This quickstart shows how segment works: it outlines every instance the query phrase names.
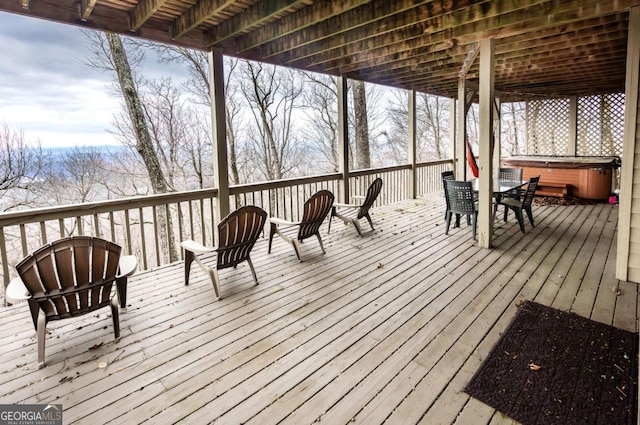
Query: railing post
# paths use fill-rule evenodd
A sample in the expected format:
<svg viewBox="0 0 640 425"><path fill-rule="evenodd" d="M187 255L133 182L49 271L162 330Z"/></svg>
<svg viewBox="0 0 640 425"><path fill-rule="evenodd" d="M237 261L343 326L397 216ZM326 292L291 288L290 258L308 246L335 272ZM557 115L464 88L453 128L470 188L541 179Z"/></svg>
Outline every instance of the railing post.
<svg viewBox="0 0 640 425"><path fill-rule="evenodd" d="M0 258L2 262L3 282L3 306L7 306L6 297L6 289L10 281L9 272L8 259L5 240L4 228L0 226Z"/></svg>
<svg viewBox="0 0 640 425"><path fill-rule="evenodd" d="M218 195L216 205L217 221L230 213L229 192L228 166L226 136L225 105L223 55L221 49L213 48L209 53L208 57L209 61L209 69L210 89L213 138L214 167L215 183L218 190Z"/></svg>
<svg viewBox="0 0 640 425"><path fill-rule="evenodd" d="M410 90L408 98L408 160L411 167L410 172L409 196L413 199L416 199L418 190L417 185L417 176L416 159L417 155L416 138L416 94L414 90Z"/></svg>
<svg viewBox="0 0 640 425"><path fill-rule="evenodd" d="M455 178L458 180L466 180L466 171L467 167L466 162L466 114L467 110L466 91L466 87L465 80L460 79L458 85L458 98L457 121L456 149L457 161L454 165L455 173Z"/></svg>
<svg viewBox="0 0 640 425"><path fill-rule="evenodd" d="M449 116L449 135L450 157L453 161L452 168L455 172L456 166L456 162L461 154L462 153L457 152L456 139L457 122L456 107L456 101L455 97L450 99Z"/></svg>
<svg viewBox="0 0 640 425"><path fill-rule="evenodd" d="M348 203L350 199L349 176L349 147L347 102L348 102L347 96L348 92L347 87L347 78L340 75L337 79L338 107L338 134L339 172L341 176L340 188L338 197L341 203Z"/></svg>

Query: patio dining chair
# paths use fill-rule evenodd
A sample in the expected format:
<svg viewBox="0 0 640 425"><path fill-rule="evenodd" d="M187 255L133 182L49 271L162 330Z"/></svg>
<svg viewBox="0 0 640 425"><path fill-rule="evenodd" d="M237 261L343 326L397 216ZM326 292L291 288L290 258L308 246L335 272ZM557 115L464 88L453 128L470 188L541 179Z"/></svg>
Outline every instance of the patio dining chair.
<svg viewBox="0 0 640 425"><path fill-rule="evenodd" d="M382 179L378 177L368 187L366 196L353 195L353 199L362 199L362 204L352 204L334 203L331 212L328 228L328 234L330 231L332 218L335 216L342 220L346 225L352 223L361 237L362 235L362 230L359 221L362 218L366 218L373 232L374 228L369 211L380 193L383 183Z"/></svg>
<svg viewBox="0 0 640 425"><path fill-rule="evenodd" d="M121 256L121 247L113 242L91 236L75 236L57 240L40 248L15 265L19 277L13 280L7 289L7 294L12 294L12 298L19 298L21 290L28 302L38 341L38 368L45 366L45 345L46 327L48 322L84 315L108 306L111 310L115 339L120 337L118 306L125 307L128 277L134 273L137 263L134 256Z"/></svg>
<svg viewBox="0 0 640 425"><path fill-rule="evenodd" d="M473 239L476 240L477 217L478 211L474 198L473 183L466 181L444 180L445 190L447 199L446 226L445 234L448 235L452 216L456 214L456 227L460 226L460 216L464 215L471 220Z"/></svg>
<svg viewBox="0 0 640 425"><path fill-rule="evenodd" d="M303 209L303 216L301 220L295 222L273 217L269 218L270 224L270 232L269 237L268 252L271 253L272 242L275 233L293 246L296 255L299 261L302 261L300 245L304 240L313 236L317 237L322 253L325 253L319 229L325 219L331 210L334 200L334 196L329 190L320 190L309 198L305 203Z"/></svg>
<svg viewBox="0 0 640 425"><path fill-rule="evenodd" d="M525 234L523 211L525 211L529 219L531 226L534 227L534 221L532 211L532 203L539 180L539 176L530 178L526 189L523 194L521 199L507 198L501 199L500 204L506 206L504 207L513 210L517 218L521 232ZM507 217L505 212L505 222Z"/></svg>
<svg viewBox="0 0 640 425"><path fill-rule="evenodd" d="M441 174L442 179L446 205L445 216L445 222L447 217L447 212L449 209L449 203L447 195L447 188L445 182L445 180L455 180L454 172L450 170L446 170L448 171L443 171Z"/></svg>
<svg viewBox="0 0 640 425"><path fill-rule="evenodd" d="M498 180L522 183L523 175L523 168L512 168L500 167L498 170L498 174L497 176ZM498 207L502 198L512 198L518 200L520 200L523 191L519 188L506 193L501 194L500 198L496 199L493 207L494 220L497 213ZM509 208L505 207L504 212L504 218L505 222L508 214L508 209Z"/></svg>
<svg viewBox="0 0 640 425"><path fill-rule="evenodd" d="M218 225L218 245L213 247L208 247L192 240L181 241L181 245L184 250L185 261L184 266L185 285L189 284L191 264L194 260L210 277L217 299L221 299L221 288L218 270L234 267L245 261L248 263L254 282L258 284L256 273L250 258L250 253L258 238L262 234L267 218L267 213L258 206L243 206L227 215ZM209 253L216 253L216 264L211 267L205 265L200 256Z"/></svg>

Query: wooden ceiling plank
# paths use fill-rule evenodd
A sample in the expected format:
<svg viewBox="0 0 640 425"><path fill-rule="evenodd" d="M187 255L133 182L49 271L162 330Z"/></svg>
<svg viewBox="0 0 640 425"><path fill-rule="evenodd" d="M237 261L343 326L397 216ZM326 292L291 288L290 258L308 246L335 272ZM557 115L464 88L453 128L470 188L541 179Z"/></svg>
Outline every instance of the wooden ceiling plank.
<svg viewBox="0 0 640 425"><path fill-rule="evenodd" d="M261 1L254 4L242 13L234 16L211 29L208 38L208 45L211 46L233 37L246 31L261 25L276 16L284 12L297 4L304 3L304 0L275 0L273 1Z"/></svg>
<svg viewBox="0 0 640 425"><path fill-rule="evenodd" d="M626 31L602 35L602 42L594 46L592 36L571 40L570 45L565 42L551 43L533 46L526 50L517 50L504 53L496 46L496 71L508 64L518 65L525 61L532 64L541 61L549 57L551 50L553 53L553 57L561 59L568 57L572 58L601 53L603 48L605 54L613 49L618 52L625 49L626 41ZM398 75L407 74L411 75L419 68L429 69L450 58L448 62L459 63L463 60L460 56L450 55L450 51L443 53L439 52L428 57L424 55L411 56L404 59L389 57L383 59L376 58L376 62L367 67L359 67L358 74L362 79L373 78L391 74Z"/></svg>
<svg viewBox="0 0 640 425"><path fill-rule="evenodd" d="M236 44L237 53L242 53L255 48L259 46L290 34L296 31L304 30L320 21L326 20L371 2L371 0L333 0L328 2L316 2L311 5L281 19L275 24L262 27L243 36L237 39Z"/></svg>
<svg viewBox="0 0 640 425"><path fill-rule="evenodd" d="M482 22L499 17L504 10L519 9L547 3L551 0L530 0L524 1L510 0L506 2L492 2L469 5L461 9L440 9L438 14L430 15L423 5L403 13L399 13L382 21L344 33L330 34L330 27L324 30L330 36L320 42L301 44L299 39L292 42L286 53L278 52L284 61L289 64L303 60L304 66L314 66L330 60L336 57L344 57L347 50L349 55L359 52L363 52L375 47L397 45L410 40L416 40L421 44L432 44L438 42L451 42L452 38L447 36L447 30L451 30L461 25L461 22ZM278 41L283 44L288 42L288 38ZM478 40L474 40L465 44L471 44Z"/></svg>
<svg viewBox="0 0 640 425"><path fill-rule="evenodd" d="M445 51L432 49L432 45L426 45L422 47L403 46L392 50L382 47L365 51L359 54L354 52L350 57L351 63L346 65L336 60L323 64L323 68L328 72L343 73L347 74L356 70L362 71L370 67L379 67L383 70L385 64L411 58L420 57L423 63L427 64L431 61L444 59L450 57L452 61L462 61L468 51L468 46L456 44ZM526 51L537 45L545 46L553 42L553 38L562 37L570 38L567 34L578 32L589 32L597 22L602 24L603 17L599 19L571 24L563 31L555 27L511 37L508 42L497 42L496 49L498 54L505 52L507 48L520 49ZM598 27L596 40L601 34L618 31L626 37L626 22L619 14L606 17L603 25L610 25L616 28L609 30L602 30ZM516 42L518 46L513 47Z"/></svg>
<svg viewBox="0 0 640 425"><path fill-rule="evenodd" d="M173 39L180 38L188 32L197 27L213 16L233 4L235 0L199 0L196 4L187 10L181 15L173 21L170 27L170 34Z"/></svg>
<svg viewBox="0 0 640 425"><path fill-rule="evenodd" d="M469 0L455 2L450 1L442 2L417 2L410 0L392 1L370 3L329 19L319 22L303 31L297 31L287 36L261 46L260 50L262 57L281 55L286 63L289 59L289 55L284 53L294 50L300 54L307 51L316 53L341 47L345 44L372 37L372 33L385 34L392 33L402 28L410 27L419 32L423 33L423 28L419 23L423 21L440 19L444 15L456 10L462 13L461 7L481 7L476 5L469 6ZM547 0L527 0L531 1L549 1ZM488 0L481 4L487 4Z"/></svg>
<svg viewBox="0 0 640 425"><path fill-rule="evenodd" d="M554 21L552 26L547 16L537 16L534 9L521 9L498 16L493 16L487 19L477 20L460 25L449 26L445 30L430 34L415 36L415 30L410 30L391 36L384 34L328 52L304 59L289 60L288 64L295 67L320 66L328 70L332 69L323 64L339 58L349 57L348 66L358 62L361 55L368 56L377 49L394 47L396 51L411 49L421 45L426 47L449 40L455 40L458 45L463 45L473 43L483 38L504 38L508 36L515 36L533 31L540 31L553 26L559 26L576 22L575 8L582 8L584 19L599 17L603 7L612 13L619 12L619 3L604 5L597 0L573 0L570 5L573 9L567 6L570 2L561 2L562 9L554 14ZM637 0L620 0L627 6ZM339 73L348 72L340 68ZM299 54L304 57L308 52ZM290 55L297 52L289 52Z"/></svg>
<svg viewBox="0 0 640 425"><path fill-rule="evenodd" d="M136 31L162 7L169 0L139 0L135 7L129 14L129 25L131 31Z"/></svg>

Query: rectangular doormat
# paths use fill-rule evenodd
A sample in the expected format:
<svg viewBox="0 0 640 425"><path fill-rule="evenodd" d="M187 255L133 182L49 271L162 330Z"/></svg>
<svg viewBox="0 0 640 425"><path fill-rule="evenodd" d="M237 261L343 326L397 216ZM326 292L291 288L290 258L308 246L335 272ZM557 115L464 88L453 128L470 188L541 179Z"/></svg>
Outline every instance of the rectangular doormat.
<svg viewBox="0 0 640 425"><path fill-rule="evenodd" d="M525 425L542 424L636 424L637 412L638 334L622 330L568 313L527 301L521 307L507 330L499 340L465 389L468 394Z"/></svg>

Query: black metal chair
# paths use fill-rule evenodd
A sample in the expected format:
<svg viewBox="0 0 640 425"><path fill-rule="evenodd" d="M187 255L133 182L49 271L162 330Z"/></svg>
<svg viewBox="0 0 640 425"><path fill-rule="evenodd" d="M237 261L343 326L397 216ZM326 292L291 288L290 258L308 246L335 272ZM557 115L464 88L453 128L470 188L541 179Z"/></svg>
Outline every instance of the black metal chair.
<svg viewBox="0 0 640 425"><path fill-rule="evenodd" d="M477 218L478 213L474 197L473 186L471 182L450 180L444 180L445 190L447 199L446 226L445 234L448 234L452 215L456 213L456 227L460 226L459 220L461 215L466 215L472 226L473 240L476 240Z"/></svg>
<svg viewBox="0 0 640 425"><path fill-rule="evenodd" d="M509 209L513 210L518 220L519 225L522 232L525 233L524 224L523 211L525 211L529 219L531 225L534 227L534 221L532 211L532 203L539 180L539 176L530 178L526 189L521 199L507 198L501 199L500 204L505 206L506 211L505 214L505 222L506 220L506 215Z"/></svg>
<svg viewBox="0 0 640 425"><path fill-rule="evenodd" d="M523 179L523 170L520 168L504 168L502 167L498 169L498 173L497 178L502 181L514 182L521 183ZM494 220L496 215L498 206L502 198L512 198L517 200L521 200L522 190L519 188L510 191L506 193L501 194L499 198L495 199L493 210ZM505 207L504 214L504 221L506 221L508 213L508 209L509 208Z"/></svg>
<svg viewBox="0 0 640 425"><path fill-rule="evenodd" d="M441 174L442 178L445 197L446 205L445 217L445 221L446 221L447 213L449 206L447 196L447 190L445 182L445 180L455 180L454 172L450 170L446 170L448 171L443 171Z"/></svg>

